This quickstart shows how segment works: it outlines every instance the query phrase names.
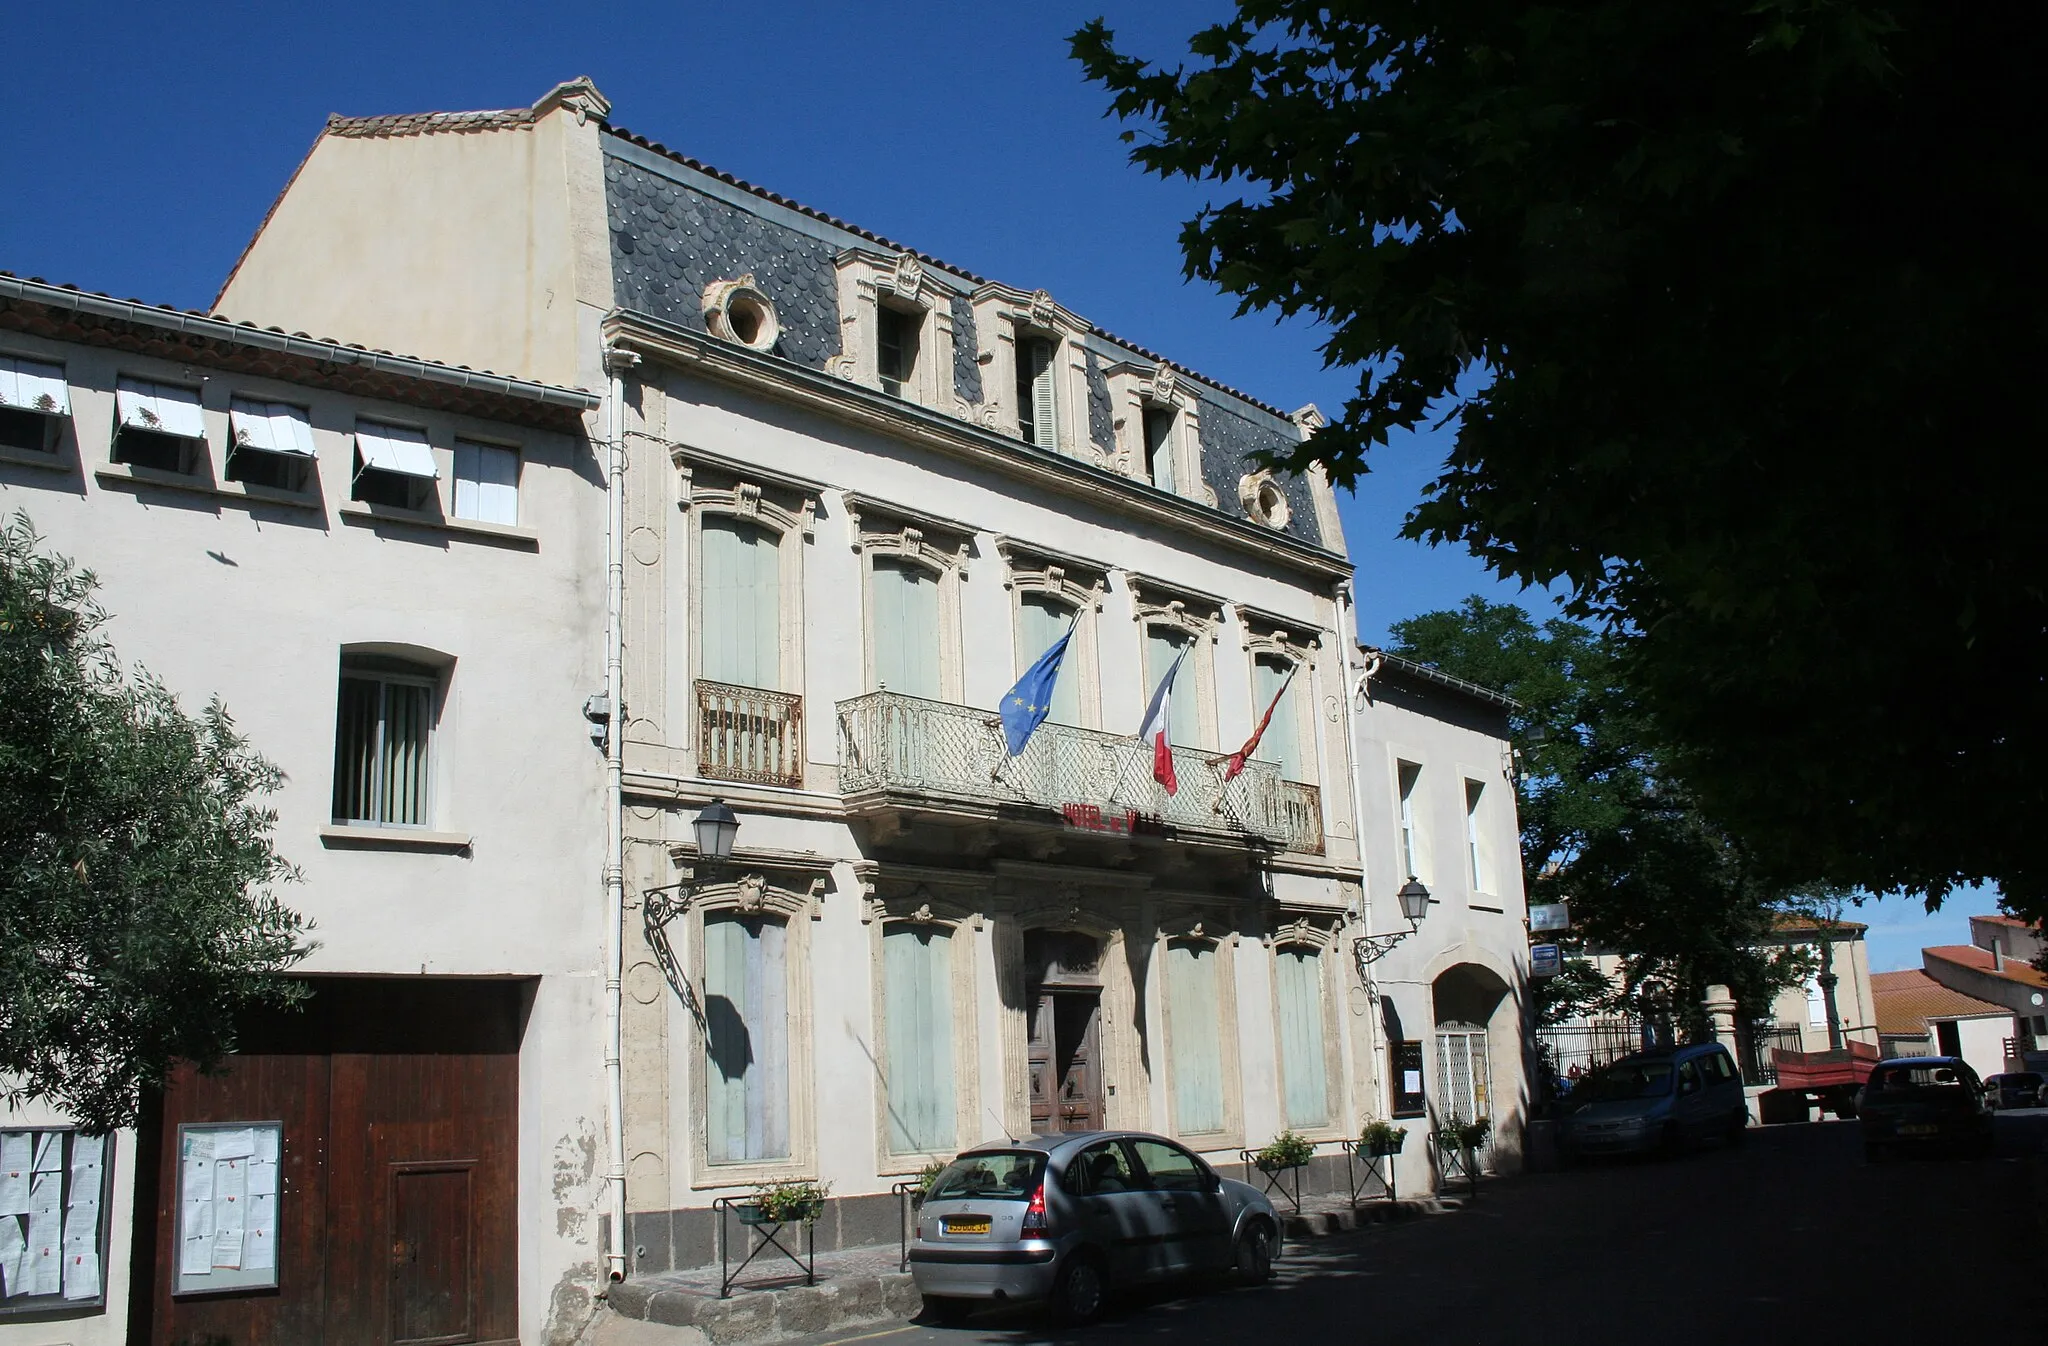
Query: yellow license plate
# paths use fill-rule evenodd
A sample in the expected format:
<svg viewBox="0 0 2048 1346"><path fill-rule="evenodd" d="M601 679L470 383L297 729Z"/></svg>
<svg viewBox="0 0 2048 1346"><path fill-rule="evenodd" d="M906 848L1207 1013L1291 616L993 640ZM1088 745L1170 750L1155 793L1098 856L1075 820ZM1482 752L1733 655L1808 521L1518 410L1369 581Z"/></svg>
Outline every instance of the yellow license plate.
<svg viewBox="0 0 2048 1346"><path fill-rule="evenodd" d="M1937 1133L1939 1129L1936 1125L1918 1124L1902 1125L1899 1129L1901 1135L1932 1135Z"/></svg>
<svg viewBox="0 0 2048 1346"><path fill-rule="evenodd" d="M972 1217L945 1220L945 1234L950 1235L987 1235L991 1229L991 1219L987 1217Z"/></svg>

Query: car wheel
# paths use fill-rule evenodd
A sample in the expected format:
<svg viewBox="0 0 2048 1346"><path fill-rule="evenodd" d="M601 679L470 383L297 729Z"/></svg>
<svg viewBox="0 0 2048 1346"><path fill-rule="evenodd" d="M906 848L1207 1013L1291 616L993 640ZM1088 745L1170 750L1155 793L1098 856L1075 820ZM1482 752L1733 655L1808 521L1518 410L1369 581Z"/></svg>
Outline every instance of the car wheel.
<svg viewBox="0 0 2048 1346"><path fill-rule="evenodd" d="M1679 1127L1675 1120L1665 1124L1661 1133L1658 1148L1659 1154L1667 1158L1678 1155L1683 1147L1683 1137Z"/></svg>
<svg viewBox="0 0 2048 1346"><path fill-rule="evenodd" d="M1750 1120L1747 1110L1743 1109L1731 1114L1726 1133L1727 1142L1732 1146L1740 1146L1745 1141Z"/></svg>
<svg viewBox="0 0 2048 1346"><path fill-rule="evenodd" d="M1049 1305L1053 1319L1062 1326L1078 1326L1093 1321L1101 1312L1107 1289L1102 1267L1096 1259L1085 1254L1076 1254L1069 1259L1058 1275L1052 1293Z"/></svg>
<svg viewBox="0 0 2048 1346"><path fill-rule="evenodd" d="M1270 1279L1274 1248L1273 1230L1262 1220L1251 1222L1237 1243L1235 1254L1235 1275L1240 1284L1252 1286L1264 1284Z"/></svg>
<svg viewBox="0 0 2048 1346"><path fill-rule="evenodd" d="M927 1322L943 1325L954 1325L963 1321L973 1311L974 1305L972 1301L962 1299L925 1295L922 1299L922 1319Z"/></svg>

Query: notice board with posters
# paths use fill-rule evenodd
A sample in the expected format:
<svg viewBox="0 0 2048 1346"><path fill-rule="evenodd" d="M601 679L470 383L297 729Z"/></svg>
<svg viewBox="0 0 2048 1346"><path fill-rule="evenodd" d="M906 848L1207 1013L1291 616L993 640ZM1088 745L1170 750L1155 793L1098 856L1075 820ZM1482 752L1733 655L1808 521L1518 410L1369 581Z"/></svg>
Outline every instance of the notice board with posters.
<svg viewBox="0 0 2048 1346"><path fill-rule="evenodd" d="M0 1321L27 1314L105 1308L103 1271L109 1231L113 1137L84 1135L72 1126L0 1130Z"/></svg>
<svg viewBox="0 0 2048 1346"><path fill-rule="evenodd" d="M181 1124L178 1130L178 1156L176 1226L178 1232L173 1293L179 1295L276 1287L280 1156L282 1121Z"/></svg>
<svg viewBox="0 0 2048 1346"><path fill-rule="evenodd" d="M1395 1118L1420 1117L1426 1115L1426 1100L1423 1081L1423 1044L1416 1040L1402 1040L1389 1043L1390 1061L1391 1116Z"/></svg>

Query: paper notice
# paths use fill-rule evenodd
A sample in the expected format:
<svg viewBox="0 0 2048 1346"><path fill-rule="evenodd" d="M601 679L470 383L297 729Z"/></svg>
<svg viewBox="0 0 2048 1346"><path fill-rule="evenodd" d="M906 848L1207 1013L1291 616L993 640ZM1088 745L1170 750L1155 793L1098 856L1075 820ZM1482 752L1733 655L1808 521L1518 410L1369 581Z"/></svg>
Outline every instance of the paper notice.
<svg viewBox="0 0 2048 1346"><path fill-rule="evenodd" d="M213 1159L208 1158L188 1158L183 1167L182 1198L186 1201L198 1201L211 1202L214 1194L215 1171Z"/></svg>
<svg viewBox="0 0 2048 1346"><path fill-rule="evenodd" d="M188 1240L194 1239L211 1238L214 1231L214 1205L210 1200L187 1200L182 1207L180 1229L182 1238Z"/></svg>
<svg viewBox="0 0 2048 1346"><path fill-rule="evenodd" d="M211 1242L210 1269L240 1269L242 1263L243 1245L243 1232L241 1228L227 1229L218 1228Z"/></svg>
<svg viewBox="0 0 2048 1346"><path fill-rule="evenodd" d="M63 1297L68 1300L82 1300L96 1298L100 1293L99 1259L96 1252L89 1249L77 1252L67 1251L64 1257L63 1274Z"/></svg>
<svg viewBox="0 0 2048 1346"><path fill-rule="evenodd" d="M256 1130L254 1151L252 1157L253 1161L262 1162L277 1163L280 1157L279 1150L280 1137L278 1128L264 1127Z"/></svg>
<svg viewBox="0 0 2048 1346"><path fill-rule="evenodd" d="M214 1144L214 1133L206 1131L186 1131L183 1140L183 1157L187 1160L205 1160L210 1161L215 1157Z"/></svg>
<svg viewBox="0 0 2048 1346"><path fill-rule="evenodd" d="M1421 1072L1417 1070L1404 1070L1402 1074L1402 1092L1411 1095L1422 1093Z"/></svg>
<svg viewBox="0 0 2048 1346"><path fill-rule="evenodd" d="M239 1229L243 1228L249 1163L243 1159L221 1159L216 1161L214 1171L215 1226L217 1231L228 1228Z"/></svg>
<svg viewBox="0 0 2048 1346"><path fill-rule="evenodd" d="M62 1147L59 1132L42 1132L36 1134L35 1158L33 1168L36 1173L62 1171Z"/></svg>
<svg viewBox="0 0 2048 1346"><path fill-rule="evenodd" d="M32 1215L29 1222L28 1235L27 1264L24 1277L25 1293L33 1295L57 1295L61 1289L61 1222L53 1216L39 1217Z"/></svg>
<svg viewBox="0 0 2048 1346"><path fill-rule="evenodd" d="M259 1194L275 1194L278 1190L278 1166L276 1162L253 1159L248 1163L247 1192L252 1198Z"/></svg>
<svg viewBox="0 0 2048 1346"><path fill-rule="evenodd" d="M11 1215L0 1215L0 1295L11 1297L25 1292L24 1275L26 1243L19 1219Z"/></svg>
<svg viewBox="0 0 2048 1346"><path fill-rule="evenodd" d="M245 1232L242 1268L250 1270L267 1270L275 1267L277 1227L277 1196L273 1194L252 1194L249 1199L249 1211Z"/></svg>
<svg viewBox="0 0 2048 1346"><path fill-rule="evenodd" d="M29 1213L32 1220L40 1218L54 1220L60 1217L62 1188L61 1174L39 1172L33 1175Z"/></svg>
<svg viewBox="0 0 2048 1346"><path fill-rule="evenodd" d="M245 1159L254 1155L256 1143L256 1132L248 1127L214 1133L214 1155L215 1159Z"/></svg>
<svg viewBox="0 0 2048 1346"><path fill-rule="evenodd" d="M212 1235L198 1237L187 1237L182 1241L179 1268L180 1276L208 1275L211 1271Z"/></svg>
<svg viewBox="0 0 2048 1346"><path fill-rule="evenodd" d="M70 1168L70 1191L67 1202L74 1206L88 1202L97 1204L103 1189L102 1170L105 1137L79 1135L73 1141Z"/></svg>
<svg viewBox="0 0 2048 1346"><path fill-rule="evenodd" d="M34 1134L26 1132L13 1132L0 1135L0 1217L27 1213L29 1198L29 1177L32 1167Z"/></svg>
<svg viewBox="0 0 2048 1346"><path fill-rule="evenodd" d="M67 1210L63 1224L63 1246L68 1254L82 1249L89 1251L96 1250L99 1230L99 1206L93 1205L73 1205Z"/></svg>

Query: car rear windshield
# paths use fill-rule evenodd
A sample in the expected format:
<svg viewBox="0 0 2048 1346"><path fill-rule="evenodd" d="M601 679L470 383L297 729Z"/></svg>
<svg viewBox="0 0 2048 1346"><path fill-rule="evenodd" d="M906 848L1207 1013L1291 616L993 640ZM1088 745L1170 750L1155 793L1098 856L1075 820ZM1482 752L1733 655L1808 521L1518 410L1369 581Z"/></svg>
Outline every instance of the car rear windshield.
<svg viewBox="0 0 2048 1346"><path fill-rule="evenodd" d="M1669 1094L1672 1088L1673 1068L1671 1061L1618 1062L1584 1077L1573 1087L1572 1094L1575 1099L1594 1102L1659 1097Z"/></svg>
<svg viewBox="0 0 2048 1346"><path fill-rule="evenodd" d="M1027 1201L1038 1188L1046 1165L1046 1157L1041 1151L979 1151L962 1156L942 1171L929 1190L927 1201L973 1199Z"/></svg>
<svg viewBox="0 0 2048 1346"><path fill-rule="evenodd" d="M1881 1067L1872 1072L1867 1087L1876 1094L1904 1094L1966 1089L1967 1085L1963 1074L1952 1067Z"/></svg>

